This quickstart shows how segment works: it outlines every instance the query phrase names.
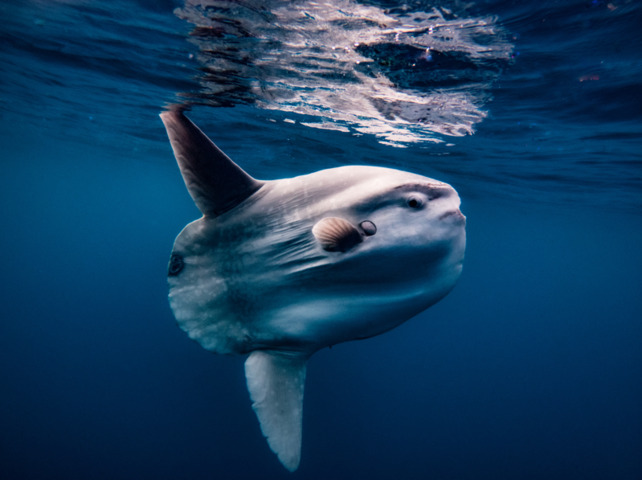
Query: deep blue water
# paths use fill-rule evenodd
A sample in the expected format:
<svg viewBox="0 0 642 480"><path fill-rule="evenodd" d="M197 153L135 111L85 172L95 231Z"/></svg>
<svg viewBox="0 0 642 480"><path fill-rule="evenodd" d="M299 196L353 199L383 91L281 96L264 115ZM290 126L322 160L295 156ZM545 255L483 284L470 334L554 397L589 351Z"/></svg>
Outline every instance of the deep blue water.
<svg viewBox="0 0 642 480"><path fill-rule="evenodd" d="M10 479L247 479L251 478L488 479L642 479L642 294L642 5L633 1L585 1L373 2L336 1L323 10L311 2L209 2L209 8L169 1L5 0L0 6L0 136L2 140L0 206L2 266L0 344L0 477ZM246 392L242 358L208 354L177 328L167 302L166 267L174 236L199 214L186 192L157 114L166 106L178 102L193 106L189 116L256 178L280 178L355 162L406 169L449 182L459 191L467 221L468 244L464 272L453 292L431 309L385 335L319 352L310 361L306 386L302 463L295 474L286 472L264 442Z"/></svg>

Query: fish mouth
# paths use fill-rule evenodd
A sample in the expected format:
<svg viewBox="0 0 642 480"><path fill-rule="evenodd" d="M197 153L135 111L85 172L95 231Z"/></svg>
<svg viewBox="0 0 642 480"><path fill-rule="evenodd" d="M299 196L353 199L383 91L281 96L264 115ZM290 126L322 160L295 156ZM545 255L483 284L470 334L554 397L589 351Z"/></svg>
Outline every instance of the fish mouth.
<svg viewBox="0 0 642 480"><path fill-rule="evenodd" d="M447 219L455 221L459 223L465 223L466 219L466 217L461 213L462 212L458 209L454 210L451 210L446 212L439 217L439 220L445 220Z"/></svg>

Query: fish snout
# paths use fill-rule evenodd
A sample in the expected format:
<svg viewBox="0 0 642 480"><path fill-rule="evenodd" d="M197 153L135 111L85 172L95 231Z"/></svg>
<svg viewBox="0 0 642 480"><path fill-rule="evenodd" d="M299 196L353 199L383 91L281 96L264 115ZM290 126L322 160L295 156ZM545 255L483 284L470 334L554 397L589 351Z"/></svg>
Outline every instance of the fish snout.
<svg viewBox="0 0 642 480"><path fill-rule="evenodd" d="M454 188L447 184L441 184L432 186L429 193L431 202L438 201L434 203L439 205L440 209L443 209L443 213L438 216L439 220L447 220L453 223L465 225L466 218L462 213L460 209L460 199L458 194Z"/></svg>
<svg viewBox="0 0 642 480"><path fill-rule="evenodd" d="M442 214L439 218L441 220L448 220L457 223L465 224L467 218L464 216L459 208L453 210L449 210Z"/></svg>

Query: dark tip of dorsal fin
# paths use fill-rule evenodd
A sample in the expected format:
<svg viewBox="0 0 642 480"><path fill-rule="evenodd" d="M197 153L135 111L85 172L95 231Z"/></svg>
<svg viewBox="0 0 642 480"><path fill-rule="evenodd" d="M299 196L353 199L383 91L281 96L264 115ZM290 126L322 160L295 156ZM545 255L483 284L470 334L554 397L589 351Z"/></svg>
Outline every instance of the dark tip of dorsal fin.
<svg viewBox="0 0 642 480"><path fill-rule="evenodd" d="M263 186L264 182L258 181L250 176L226 155L195 125L178 109L173 109L160 114L185 183L188 190L196 205L205 216L217 216L230 210L241 203Z"/></svg>

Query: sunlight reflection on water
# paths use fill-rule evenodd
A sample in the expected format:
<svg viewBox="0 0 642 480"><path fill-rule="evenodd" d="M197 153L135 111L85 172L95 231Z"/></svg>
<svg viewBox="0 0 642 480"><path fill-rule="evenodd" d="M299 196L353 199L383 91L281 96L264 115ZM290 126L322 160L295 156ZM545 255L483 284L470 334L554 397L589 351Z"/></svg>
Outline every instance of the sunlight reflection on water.
<svg viewBox="0 0 642 480"><path fill-rule="evenodd" d="M187 103L201 103L216 106L252 103L262 108L307 116L302 122L311 127L377 135L381 142L399 146L420 141L442 141L438 136L461 136L474 133L474 126L486 116L484 108L490 86L510 59L512 47L494 18L459 18L448 10L433 8L426 12L408 10L402 7L388 10L347 0L319 3L307 0L295 1L259 1L242 3L217 0L187 0L185 7L175 10L176 15L194 25L190 38L199 48L198 59L202 66L201 92L185 94Z"/></svg>

